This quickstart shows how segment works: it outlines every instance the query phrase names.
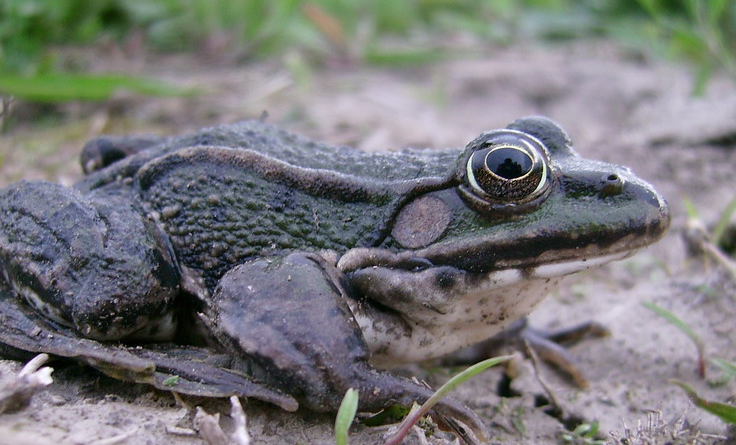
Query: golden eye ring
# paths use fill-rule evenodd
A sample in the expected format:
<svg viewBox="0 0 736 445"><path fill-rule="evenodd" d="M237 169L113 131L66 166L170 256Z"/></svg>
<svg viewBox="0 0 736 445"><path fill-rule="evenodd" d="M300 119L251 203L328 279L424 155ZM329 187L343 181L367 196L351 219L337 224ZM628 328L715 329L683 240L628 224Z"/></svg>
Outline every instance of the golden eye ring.
<svg viewBox="0 0 736 445"><path fill-rule="evenodd" d="M472 152L468 159L466 166L466 175L467 181L473 191L483 198L493 202L510 203L527 201L538 196L546 189L548 182L548 169L542 146L538 141L529 139L526 135L508 131L500 131L495 134L491 133L478 149Z"/></svg>

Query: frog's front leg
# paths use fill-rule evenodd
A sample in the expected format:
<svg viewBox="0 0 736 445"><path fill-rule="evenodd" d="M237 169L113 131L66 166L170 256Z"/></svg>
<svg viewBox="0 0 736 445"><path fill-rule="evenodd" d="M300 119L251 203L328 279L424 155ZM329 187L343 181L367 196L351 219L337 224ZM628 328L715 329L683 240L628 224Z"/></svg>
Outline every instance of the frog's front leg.
<svg viewBox="0 0 736 445"><path fill-rule="evenodd" d="M535 354L542 360L550 365L580 388L588 388L588 381L574 356L568 351L567 347L587 339L608 337L611 332L603 325L594 321L589 321L568 327L549 331L533 327L528 324L527 317L519 320L497 335L468 349L464 358L473 361L495 355L501 350L510 345L512 348L523 351L525 355ZM476 357L471 358L474 352Z"/></svg>
<svg viewBox="0 0 736 445"><path fill-rule="evenodd" d="M375 369L368 363L369 353L359 328L345 300L348 296L342 284L340 272L317 255L297 253L281 258L255 260L236 267L223 276L201 318L224 347L247 358L253 363L254 373L272 386L284 388L302 404L316 411L332 411L337 409L347 389L352 387L359 392L360 408L366 411L376 411L392 405L410 406L414 401L421 403L431 396L432 391L412 381ZM464 405L446 398L437 410L466 423L476 431L483 431L477 416Z"/></svg>
<svg viewBox="0 0 736 445"><path fill-rule="evenodd" d="M114 184L84 195L73 189L41 181L16 183L0 191L0 272L15 293L47 318L75 330L86 337L102 340L115 340L133 337L157 340L169 338L175 329L172 304L179 291L179 273L169 243L133 197L134 191L124 185Z"/></svg>

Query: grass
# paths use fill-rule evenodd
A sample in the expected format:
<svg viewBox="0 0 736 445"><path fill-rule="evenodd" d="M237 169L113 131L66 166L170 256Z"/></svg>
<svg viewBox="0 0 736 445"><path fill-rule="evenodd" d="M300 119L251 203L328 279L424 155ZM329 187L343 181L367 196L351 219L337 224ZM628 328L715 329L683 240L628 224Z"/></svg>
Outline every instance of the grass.
<svg viewBox="0 0 736 445"><path fill-rule="evenodd" d="M732 79L736 80L736 50L733 45L736 35L736 3L731 0L680 0L672 2L661 0L638 0L639 4L649 13L653 21L649 31L667 43L667 50L675 56L693 61L697 69L694 91L695 95L702 94L709 78L715 69L723 69Z"/></svg>
<svg viewBox="0 0 736 445"><path fill-rule="evenodd" d="M723 371L725 377L728 379L736 378L736 365L732 362L722 359L718 358L714 358L710 361L718 367Z"/></svg>
<svg viewBox="0 0 736 445"><path fill-rule="evenodd" d="M679 380L674 379L669 381L682 388L694 405L718 417L729 425L736 425L736 406L705 399L698 395L694 389L686 383ZM687 336L695 344L698 351L698 371L701 378L705 378L705 357L704 344L700 338L687 324L674 314L655 304L646 302L644 306L651 310L677 328ZM736 366L731 362L721 359L713 359L712 362L722 370L727 378L733 377L736 373Z"/></svg>
<svg viewBox="0 0 736 445"><path fill-rule="evenodd" d="M687 384L678 380L671 380L672 383L682 388L694 405L718 417L729 425L736 425L736 406L714 401L707 400L701 397Z"/></svg>
<svg viewBox="0 0 736 445"><path fill-rule="evenodd" d="M648 309L663 318L683 333L692 341L696 348L697 352L697 367L698 373L701 378L705 378L706 368L705 346L702 340L688 324L671 312L651 302L644 302L643 305Z"/></svg>
<svg viewBox="0 0 736 445"><path fill-rule="evenodd" d="M726 271L732 279L736 280L736 262L732 259L736 251L736 244L733 239L734 229L731 222L736 211L736 198L732 198L720 214L718 220L712 230L708 230L700 218L699 213L693 202L687 198L683 201L688 219L688 228L685 232L685 237L690 249L703 254L705 259L712 260Z"/></svg>
<svg viewBox="0 0 736 445"><path fill-rule="evenodd" d="M607 441L598 438L599 426L597 422L591 423L583 423L577 426L572 432L561 434L561 439L564 443L569 444L594 445L606 445Z"/></svg>
<svg viewBox="0 0 736 445"><path fill-rule="evenodd" d="M505 44L520 40L539 39L549 41L574 38L611 37L626 41L640 49L655 48L694 63L698 68L697 90L702 90L709 75L716 69L723 69L736 77L735 49L729 44L736 36L736 3L728 0L614 0L603 2L580 0L501 0L490 2L483 0L370 0L359 2L348 0L94 0L6 0L0 3L0 73L28 79L59 72L75 75L88 71L85 61L63 58L59 49L66 46L123 45L140 41L144 47L154 51L211 51L234 61L266 57L298 51L314 63L335 59L356 63L400 65L423 63L452 54L466 41L476 48L488 44ZM59 91L58 98L44 93L44 100L64 101L88 97L84 93L70 94ZM33 94L0 86L0 92L36 101ZM37 82L28 87L46 88ZM96 95L94 99L104 99L107 95ZM71 90L84 82L72 83Z"/></svg>
<svg viewBox="0 0 736 445"><path fill-rule="evenodd" d="M335 441L336 445L348 445L348 433L350 425L352 424L357 412L359 397L358 393L354 388L349 388L345 395L338 410L335 423Z"/></svg>
<svg viewBox="0 0 736 445"><path fill-rule="evenodd" d="M513 357L511 356L500 356L481 361L467 368L454 376L433 393L434 394L417 409L413 409L399 426L394 434L385 441L384 445L397 445L402 442L412 427L417 423L420 418L426 414L448 393L456 387L474 376L491 367L509 360Z"/></svg>
<svg viewBox="0 0 736 445"><path fill-rule="evenodd" d="M723 247L723 245L726 241L724 238L730 223L736 210L736 197L734 197L727 205L721 213L718 220L711 233L712 242L719 247Z"/></svg>
<svg viewBox="0 0 736 445"><path fill-rule="evenodd" d="M97 101L109 99L115 95L123 93L136 93L151 96L189 95L191 91L154 80L129 76L55 73L44 73L30 77L15 75L6 75L0 74L0 91L11 96L18 97L38 103L47 103L66 102L74 100Z"/></svg>
<svg viewBox="0 0 736 445"><path fill-rule="evenodd" d="M386 440L385 445L395 445L401 443L407 435L410 429L425 415L446 395L454 388L490 367L509 360L512 356L501 356L484 360L469 367L454 376L432 394L433 395L420 406L416 405L409 412L402 423L396 428L396 432ZM348 445L348 431L356 416L359 399L358 393L355 389L351 388L346 391L336 416L335 427L335 445Z"/></svg>

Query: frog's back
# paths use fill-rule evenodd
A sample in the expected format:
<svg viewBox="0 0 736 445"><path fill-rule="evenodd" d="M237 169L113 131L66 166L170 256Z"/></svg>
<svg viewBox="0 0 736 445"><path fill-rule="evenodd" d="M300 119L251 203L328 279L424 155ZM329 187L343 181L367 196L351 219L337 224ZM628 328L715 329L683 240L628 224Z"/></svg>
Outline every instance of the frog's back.
<svg viewBox="0 0 736 445"><path fill-rule="evenodd" d="M317 251L326 249L341 251L358 246L375 246L386 236L392 216L412 189L441 181L454 166L458 151L431 152L367 153L347 147L334 147L312 141L258 121L248 121L235 125L210 128L195 134L172 139L142 155L151 158L138 168L132 182L139 191L144 206L168 235L183 266L200 271L210 288L230 267L254 257L286 251Z"/></svg>
<svg viewBox="0 0 736 445"><path fill-rule="evenodd" d="M460 151L456 149L432 150L407 150L392 152L366 152L345 146L333 146L312 140L258 120L249 120L230 125L225 125L208 128L193 134L175 138L166 143L163 149L167 152L183 148L201 146L216 146L255 151L290 164L306 168L329 170L359 177L390 181L442 176L454 168L454 164Z"/></svg>
<svg viewBox="0 0 736 445"><path fill-rule="evenodd" d="M312 140L258 120L247 120L235 124L210 127L188 135L161 139L160 143L152 145L136 154L123 158L100 170L92 172L74 187L83 192L98 188L122 178L132 177L147 163L180 150L195 147L226 147L239 150L251 150L292 165L313 169L328 170L374 181L399 181L430 177L442 177L452 170L460 152L456 147L438 150L420 149L408 149L400 151L367 152L346 146L333 146Z"/></svg>

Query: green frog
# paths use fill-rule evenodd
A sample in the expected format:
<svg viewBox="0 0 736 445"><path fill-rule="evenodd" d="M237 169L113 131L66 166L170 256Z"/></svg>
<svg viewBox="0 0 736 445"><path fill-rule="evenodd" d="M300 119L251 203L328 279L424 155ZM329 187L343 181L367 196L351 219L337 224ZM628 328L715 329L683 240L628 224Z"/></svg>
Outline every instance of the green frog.
<svg viewBox="0 0 736 445"><path fill-rule="evenodd" d="M438 357L493 336L532 311L565 275L626 257L663 237L671 219L666 202L652 187L624 167L579 157L566 133L551 119L527 116L499 130L484 132L461 149L369 153L318 143L257 120L207 129L184 137L101 137L86 144L81 159L86 176L72 188L41 181L23 181L0 190L0 341L3 353L43 352L81 360L113 376L188 394L253 397L294 411L300 405L316 411L335 411L348 387L358 389L361 411L426 401L432 391L414 381L391 374L381 368ZM464 405L447 397L436 409L478 427L478 418Z"/></svg>

